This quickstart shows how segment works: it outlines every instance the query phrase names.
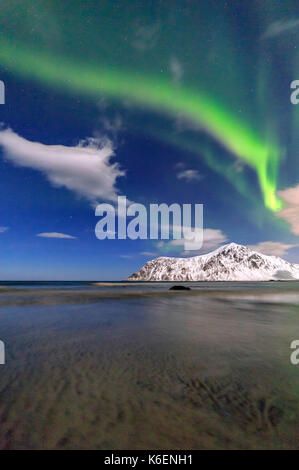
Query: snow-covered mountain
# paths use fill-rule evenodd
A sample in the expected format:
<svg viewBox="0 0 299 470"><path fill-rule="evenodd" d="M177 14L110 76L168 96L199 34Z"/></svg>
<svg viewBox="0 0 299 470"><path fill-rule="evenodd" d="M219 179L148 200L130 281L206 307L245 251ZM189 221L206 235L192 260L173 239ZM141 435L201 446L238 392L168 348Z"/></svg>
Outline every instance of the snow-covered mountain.
<svg viewBox="0 0 299 470"><path fill-rule="evenodd" d="M204 255L187 258L160 257L148 262L137 272L131 275L127 280L134 281L253 281L284 280L299 279L299 265L290 263L276 256L267 256L254 251L244 246L233 243L231 243L221 247L214 251Z"/></svg>

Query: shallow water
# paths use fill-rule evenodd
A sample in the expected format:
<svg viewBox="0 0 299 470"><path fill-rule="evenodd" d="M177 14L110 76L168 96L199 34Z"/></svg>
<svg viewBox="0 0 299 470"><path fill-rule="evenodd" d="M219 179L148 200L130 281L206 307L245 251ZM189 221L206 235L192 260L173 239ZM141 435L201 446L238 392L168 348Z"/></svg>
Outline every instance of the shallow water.
<svg viewBox="0 0 299 470"><path fill-rule="evenodd" d="M113 284L91 285L87 283L63 284L25 284L2 283L0 294L0 338L6 345L6 364L0 366L0 448L57 449L197 449L298 448L299 440L297 429L299 397L299 367L290 363L290 342L299 338L299 282L242 283L217 283L185 283L193 288L190 292L168 292L169 284Z"/></svg>

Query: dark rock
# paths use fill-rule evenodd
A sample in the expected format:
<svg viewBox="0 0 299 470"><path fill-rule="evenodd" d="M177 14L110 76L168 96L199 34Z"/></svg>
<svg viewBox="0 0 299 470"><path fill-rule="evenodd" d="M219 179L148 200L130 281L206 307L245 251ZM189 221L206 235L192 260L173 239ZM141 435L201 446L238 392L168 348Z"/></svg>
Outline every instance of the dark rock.
<svg viewBox="0 0 299 470"><path fill-rule="evenodd" d="M169 290L175 290L179 291L184 290L191 290L191 288L186 286L180 285L177 285L170 287Z"/></svg>

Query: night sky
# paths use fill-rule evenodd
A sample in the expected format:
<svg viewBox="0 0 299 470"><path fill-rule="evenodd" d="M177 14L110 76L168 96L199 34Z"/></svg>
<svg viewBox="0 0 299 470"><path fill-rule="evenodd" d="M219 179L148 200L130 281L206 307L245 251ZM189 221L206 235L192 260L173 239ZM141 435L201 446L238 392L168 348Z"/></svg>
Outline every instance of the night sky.
<svg viewBox="0 0 299 470"><path fill-rule="evenodd" d="M0 276L2 280L97 280L123 279L156 256L181 256L201 254L232 241L299 263L299 107L290 103L290 83L299 78L299 1L181 1L97 1L11 0L0 3L0 78L6 86L6 105L0 105L0 229L1 259ZM101 202L115 203L118 195L126 195L129 200L145 204L156 203L204 203L204 246L200 252L185 254L183 244L150 240L97 240L94 230L97 222L94 211L95 204Z"/></svg>

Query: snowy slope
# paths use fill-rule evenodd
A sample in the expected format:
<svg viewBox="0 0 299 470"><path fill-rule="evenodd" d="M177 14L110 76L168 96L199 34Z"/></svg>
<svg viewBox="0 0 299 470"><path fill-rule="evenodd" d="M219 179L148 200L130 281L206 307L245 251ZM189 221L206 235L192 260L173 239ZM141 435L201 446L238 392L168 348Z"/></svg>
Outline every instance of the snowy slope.
<svg viewBox="0 0 299 470"><path fill-rule="evenodd" d="M127 280L136 281L240 281L257 281L299 279L299 265L289 263L278 257L274 256L268 256L255 252L244 246L233 243L229 243L208 254L187 258L160 257L148 262L137 272L131 275Z"/></svg>

